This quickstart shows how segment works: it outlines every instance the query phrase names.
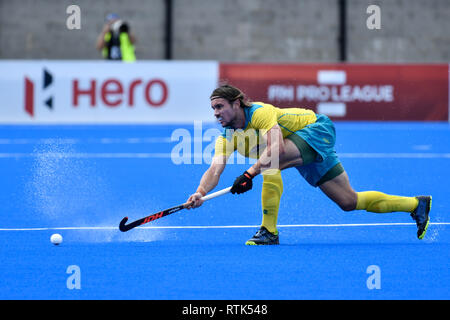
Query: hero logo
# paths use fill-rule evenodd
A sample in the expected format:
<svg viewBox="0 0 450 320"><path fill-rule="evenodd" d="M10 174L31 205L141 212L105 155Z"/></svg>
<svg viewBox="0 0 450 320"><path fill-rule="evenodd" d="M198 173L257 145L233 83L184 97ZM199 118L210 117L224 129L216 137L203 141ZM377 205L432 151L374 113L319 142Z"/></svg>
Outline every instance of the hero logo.
<svg viewBox="0 0 450 320"><path fill-rule="evenodd" d="M26 76L25 78L25 100L24 98L25 103L24 107L26 112L33 118L35 110L34 101L34 82ZM53 76L48 70L44 69L43 72L43 90L45 93L53 82ZM45 99L44 103L51 111L53 108L53 97L51 94L47 99Z"/></svg>
<svg viewBox="0 0 450 320"><path fill-rule="evenodd" d="M131 108L135 103L135 93L138 87L142 86L143 90L143 96L147 104L152 107L160 107L167 101L168 95L168 86L162 79L153 79L145 82L141 79L134 79L126 88L119 79L110 78L98 83L96 79L91 79L88 85L83 87L78 79L73 80L72 85L72 105L76 108L79 104L80 97L84 96L88 98L92 107L97 106L97 92L98 92L102 103L106 106L111 107L116 107L125 103Z"/></svg>
<svg viewBox="0 0 450 320"><path fill-rule="evenodd" d="M300 85L296 86L290 85L269 85L267 95L269 100L279 102L287 101L288 102L317 102L317 112L331 116L338 117L344 117L347 112L347 107L346 103L355 102L394 102L394 87L391 85L347 85L347 72L340 70L319 70L317 74L317 84L311 85Z"/></svg>
<svg viewBox="0 0 450 320"><path fill-rule="evenodd" d="M150 107L161 107L167 102L169 92L167 83L160 79L153 79L146 81L139 79L133 79L128 85L124 85L120 79L110 78L105 80L91 79L85 82L78 79L70 79L71 85L71 103L72 107L76 108L80 106L82 100L88 103L92 108L102 104L107 107L118 107L122 104L132 108L136 103L136 97L140 97L139 104L143 101ZM35 82L28 77L25 77L24 86L24 107L25 111L30 117L34 117L35 113ZM50 90L46 90L54 83L53 76L48 70L43 69L43 89L41 95L45 95ZM44 99L44 104L51 110L53 110L54 100L53 94Z"/></svg>

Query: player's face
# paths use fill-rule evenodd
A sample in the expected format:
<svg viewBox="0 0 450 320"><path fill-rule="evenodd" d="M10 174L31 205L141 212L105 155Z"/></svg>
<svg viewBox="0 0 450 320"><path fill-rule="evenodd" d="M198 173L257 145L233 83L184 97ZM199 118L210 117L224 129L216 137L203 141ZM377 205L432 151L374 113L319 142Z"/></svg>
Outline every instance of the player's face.
<svg viewBox="0 0 450 320"><path fill-rule="evenodd" d="M220 98L216 98L211 101L211 106L214 112L214 115L218 121L222 126L223 127L231 126L232 123L236 116L236 112L235 111L232 104L229 103L226 99Z"/></svg>

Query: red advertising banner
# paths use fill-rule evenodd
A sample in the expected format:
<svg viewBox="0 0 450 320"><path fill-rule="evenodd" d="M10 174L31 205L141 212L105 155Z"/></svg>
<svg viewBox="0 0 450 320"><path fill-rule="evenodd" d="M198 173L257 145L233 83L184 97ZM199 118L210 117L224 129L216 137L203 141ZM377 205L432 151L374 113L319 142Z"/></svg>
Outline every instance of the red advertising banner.
<svg viewBox="0 0 450 320"><path fill-rule="evenodd" d="M321 64L220 64L220 81L228 83L238 87L246 93L251 100L267 102L279 107L300 107L313 109L318 113L326 114L335 120L424 121L449 121L449 68L448 64L425 65L419 64L403 65Z"/></svg>

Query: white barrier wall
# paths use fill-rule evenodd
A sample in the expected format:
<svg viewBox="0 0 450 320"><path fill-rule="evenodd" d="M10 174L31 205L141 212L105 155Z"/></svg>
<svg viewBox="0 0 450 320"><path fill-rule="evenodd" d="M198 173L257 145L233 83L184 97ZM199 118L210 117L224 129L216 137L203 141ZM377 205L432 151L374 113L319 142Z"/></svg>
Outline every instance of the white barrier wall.
<svg viewBox="0 0 450 320"><path fill-rule="evenodd" d="M191 122L195 120L214 121L209 102L209 96L216 86L218 79L218 63L214 61L188 62L147 61L128 64L119 62L95 61L23 61L7 60L0 62L0 123L59 123L165 123L169 122L176 123Z"/></svg>

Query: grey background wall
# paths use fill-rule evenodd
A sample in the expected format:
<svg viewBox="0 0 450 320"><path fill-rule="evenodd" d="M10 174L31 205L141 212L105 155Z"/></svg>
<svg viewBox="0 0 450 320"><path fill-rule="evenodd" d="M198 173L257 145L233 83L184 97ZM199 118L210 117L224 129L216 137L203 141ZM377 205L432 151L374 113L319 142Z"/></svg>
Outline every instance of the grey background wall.
<svg viewBox="0 0 450 320"><path fill-rule="evenodd" d="M385 0L381 1L371 0L349 0L347 28L348 32L348 49L349 61L390 62L450 62L450 0ZM381 9L381 30L370 30L364 27L367 18L366 9L369 4L379 5Z"/></svg>
<svg viewBox="0 0 450 320"><path fill-rule="evenodd" d="M339 58L339 0L173 0L173 59L188 60L202 60L206 59L235 62L337 62ZM138 59L164 59L165 23L165 0L83 0L79 1L55 0L0 0L0 59L101 59L100 53L95 49L95 41L102 28L105 16L111 12L118 13L123 19L128 21L137 38L136 50ZM347 57L349 62L450 62L450 0L347 0ZM81 7L81 30L68 30L66 26L66 7L75 3ZM369 30L366 26L367 8L371 3L381 7L381 30Z"/></svg>

